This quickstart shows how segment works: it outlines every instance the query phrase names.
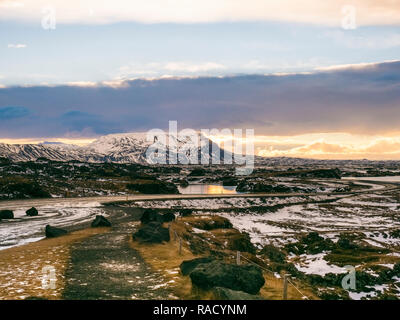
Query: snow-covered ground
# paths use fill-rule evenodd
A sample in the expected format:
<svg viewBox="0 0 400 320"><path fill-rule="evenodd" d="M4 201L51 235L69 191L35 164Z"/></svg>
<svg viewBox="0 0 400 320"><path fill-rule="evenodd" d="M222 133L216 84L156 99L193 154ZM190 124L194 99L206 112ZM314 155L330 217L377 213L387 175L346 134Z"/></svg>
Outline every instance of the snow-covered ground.
<svg viewBox="0 0 400 320"><path fill-rule="evenodd" d="M295 264L295 265L298 270L307 274L315 274L323 276L329 273L340 274L348 271L344 268L329 264L324 260L325 253L318 253L320 254L308 255L306 254L300 255L300 262Z"/></svg>
<svg viewBox="0 0 400 320"><path fill-rule="evenodd" d="M44 238L44 229L47 224L54 226L62 227L71 226L91 221L97 214L107 215L103 207L97 202L79 202L79 200L72 200L69 202L62 202L58 204L37 207L39 215L35 217L26 216L25 211L31 207L22 207L14 211L14 219L4 220L0 221L0 250L19 245L39 240Z"/></svg>
<svg viewBox="0 0 400 320"><path fill-rule="evenodd" d="M400 229L400 222L399 218L400 206L396 193L382 191L381 186L368 183L371 193L341 196L329 202L320 202L328 196L311 197L265 198L197 199L193 200L153 201L136 202L135 205L151 208L192 208L196 214L215 214L229 219L235 228L249 234L252 242L260 249L267 244L272 244L278 247L282 247L287 244L297 242L300 236L312 231L317 231L323 238L329 238L336 243L340 234L344 232L357 234L365 244L373 247L391 249L400 247L400 238L393 236L389 232ZM293 262L295 267L300 271L308 275L315 275L324 276L330 273L337 274L345 274L349 272L344 268L327 261L324 257L330 252L323 252L316 254L288 255L288 262ZM349 292L350 299L374 298L388 289L387 285L370 286L371 292ZM396 258L400 255L394 252L388 255L390 263L382 263L377 265L393 269ZM271 210L255 210L259 207L271 207L281 205Z"/></svg>
<svg viewBox="0 0 400 320"><path fill-rule="evenodd" d="M321 195L319 196L312 196L302 197L298 196L280 197L274 197L262 198L258 197L234 198L225 198L203 199L191 199L173 200L151 201L136 201L131 205L146 208L189 208L203 210L243 208L247 208L257 206L262 206L266 207L270 206L292 204L310 201L322 201L336 198L333 196Z"/></svg>

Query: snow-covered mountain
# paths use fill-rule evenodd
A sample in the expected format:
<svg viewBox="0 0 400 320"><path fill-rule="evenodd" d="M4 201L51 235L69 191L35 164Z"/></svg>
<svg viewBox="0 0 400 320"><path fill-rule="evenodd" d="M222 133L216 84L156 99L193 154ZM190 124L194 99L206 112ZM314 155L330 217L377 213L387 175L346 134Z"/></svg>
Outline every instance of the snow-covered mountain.
<svg viewBox="0 0 400 320"><path fill-rule="evenodd" d="M196 159L214 163L219 155L222 163L224 158L228 153L221 149L214 143L203 136L199 137L199 144L193 143L189 137L184 137L168 135L163 136L156 134L151 135L148 140L147 133L127 133L125 134L114 134L103 136L91 143L85 146L79 146L67 144L50 143L34 144L0 144L0 156L15 161L33 161L39 158L46 158L51 160L64 161L68 161L75 160L87 162L102 162L135 163L149 164L154 163L192 163Z"/></svg>

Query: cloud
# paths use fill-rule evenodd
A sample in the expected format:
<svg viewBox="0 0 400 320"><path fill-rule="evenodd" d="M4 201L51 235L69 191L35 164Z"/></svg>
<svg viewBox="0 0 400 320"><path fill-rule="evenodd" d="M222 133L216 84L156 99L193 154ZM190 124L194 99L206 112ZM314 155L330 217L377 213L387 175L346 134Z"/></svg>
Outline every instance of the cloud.
<svg viewBox="0 0 400 320"><path fill-rule="evenodd" d="M170 62L165 65L165 69L171 71L175 72L176 71L180 71L192 73L197 73L206 72L212 70L224 69L226 68L222 65L217 63L212 62L208 62L197 64L193 64L178 62Z"/></svg>
<svg viewBox="0 0 400 320"><path fill-rule="evenodd" d="M0 89L0 106L24 105L35 113L35 120L20 127L6 124L0 127L0 134L6 137L59 136L71 131L82 132L87 129L94 134L148 130L154 128L166 128L169 120L178 120L179 126L197 129L208 128L253 128L257 135L286 136L324 132L345 132L353 134L391 134L400 130L400 61L337 67L305 74L269 75L249 75L218 77L175 78L146 80L142 79L95 84L79 83L61 86L46 86L12 87ZM320 148L324 153L335 148L325 144L319 144L308 148ZM288 141L284 145L299 144L298 142Z"/></svg>
<svg viewBox="0 0 400 320"><path fill-rule="evenodd" d="M139 76L146 77L157 77L169 75L172 76L185 76L193 74L199 75L203 75L210 71L214 71L223 70L227 68L223 65L216 62L198 62L176 61L169 62L153 62L142 64L136 63L132 63L128 65L120 67L118 72L116 76L117 79L131 79Z"/></svg>
<svg viewBox="0 0 400 320"><path fill-rule="evenodd" d="M365 158L372 159L400 159L400 136L398 135L391 137L359 136L346 134L340 134L347 141L327 142L323 140L328 139L337 139L337 134L319 134L325 137L322 139L306 143L302 146L298 146L286 147L285 140L272 146L266 138L263 147L259 147L257 151L258 155L270 157L275 156L302 157L326 159L361 159ZM289 139L303 139L306 137L289 137ZM262 141L257 144L262 145Z"/></svg>
<svg viewBox="0 0 400 320"><path fill-rule="evenodd" d="M380 154L381 153L400 153L400 141L393 141L393 139L380 139L382 140L372 142L371 145L361 150L361 152L368 153Z"/></svg>
<svg viewBox="0 0 400 320"><path fill-rule="evenodd" d="M22 107L8 106L10 107L0 107L0 121L4 120L8 120L26 117L26 116L30 114L30 112L28 108Z"/></svg>
<svg viewBox="0 0 400 320"><path fill-rule="evenodd" d="M25 44L8 44L8 48L12 48L19 49L25 48L28 46Z"/></svg>
<svg viewBox="0 0 400 320"><path fill-rule="evenodd" d="M0 1L0 7L3 8L16 8L23 7L24 5L24 3L15 1L7 0L2 0L4 1Z"/></svg>
<svg viewBox="0 0 400 320"><path fill-rule="evenodd" d="M72 110L67 112L63 114L57 119L54 120L60 123L62 127L68 130L69 133L73 132L76 133L86 133L90 135L95 134L103 134L115 132L113 123L109 121L98 115L80 111L76 110Z"/></svg>
<svg viewBox="0 0 400 320"><path fill-rule="evenodd" d="M54 0L50 3L56 10L58 23L104 24L125 21L131 21L147 23L162 23L166 22L179 23L199 23L229 21L285 21L340 26L343 18L342 13L342 7L349 4L349 0L268 0L251 0L243 1L221 0L172 0L167 2L163 0L124 0L104 1L100 2L96 0ZM377 25L400 24L400 0L354 0L350 3L356 8L357 16L357 25ZM0 13L0 18L17 20L40 21L43 15L42 9L49 6L49 0L25 0L23 6L9 5L16 2L8 0L0 2L3 9Z"/></svg>
<svg viewBox="0 0 400 320"><path fill-rule="evenodd" d="M340 154L347 153L351 150L349 148L336 144L328 143L321 141L323 142L316 142L306 146L305 147L295 148L295 152L303 154L309 154L318 153L327 154L338 153Z"/></svg>
<svg viewBox="0 0 400 320"><path fill-rule="evenodd" d="M336 43L352 49L388 49L398 47L400 46L400 32L386 32L385 36L370 34L355 34L351 33L341 30L336 30L334 31L329 31L325 32L322 36L332 39Z"/></svg>

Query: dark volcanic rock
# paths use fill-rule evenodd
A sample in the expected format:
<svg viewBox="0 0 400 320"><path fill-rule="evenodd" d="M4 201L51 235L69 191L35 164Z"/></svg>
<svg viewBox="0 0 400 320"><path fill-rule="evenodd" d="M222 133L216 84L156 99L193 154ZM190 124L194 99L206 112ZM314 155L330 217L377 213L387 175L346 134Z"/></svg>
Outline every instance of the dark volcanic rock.
<svg viewBox="0 0 400 320"><path fill-rule="evenodd" d="M160 223L164 222L163 216L154 210L152 209L146 209L143 214L140 220L142 224L147 224L151 222L160 222Z"/></svg>
<svg viewBox="0 0 400 320"><path fill-rule="evenodd" d="M205 176L206 174L206 170L202 168L196 168L191 171L191 173L187 176Z"/></svg>
<svg viewBox="0 0 400 320"><path fill-rule="evenodd" d="M50 226L51 225L46 225L45 229L45 233L47 238L51 238L60 236L64 235L68 233L66 230Z"/></svg>
<svg viewBox="0 0 400 320"><path fill-rule="evenodd" d="M35 183L28 183L22 182L20 183L11 183L4 185L0 185L0 193L3 194L9 195L8 198L18 199L37 198L51 198L51 195L47 191L43 190L39 184Z"/></svg>
<svg viewBox="0 0 400 320"><path fill-rule="evenodd" d="M296 254L301 254L305 253L312 254L316 254L320 253L324 251L332 250L335 246L335 244L329 238L325 239L316 232L311 232L302 237L299 242L295 243L290 243L285 246L286 251L295 253Z"/></svg>
<svg viewBox="0 0 400 320"><path fill-rule="evenodd" d="M193 210L185 208L186 209L181 209L179 212L180 216L184 217L189 216L193 213Z"/></svg>
<svg viewBox="0 0 400 320"><path fill-rule="evenodd" d="M400 229L395 230L390 232L390 237L395 238L400 238Z"/></svg>
<svg viewBox="0 0 400 320"><path fill-rule="evenodd" d="M231 222L227 219L223 217L217 216L205 216L201 219L195 220L190 222L191 225L196 228L203 230L226 229L229 229L233 227Z"/></svg>
<svg viewBox="0 0 400 320"><path fill-rule="evenodd" d="M26 215L29 216L37 216L38 214L38 210L34 207L31 208L26 211Z"/></svg>
<svg viewBox="0 0 400 320"><path fill-rule="evenodd" d="M167 182L155 180L150 180L143 183L131 183L126 185L126 187L130 190L131 190L146 194L179 194L179 191L175 184Z"/></svg>
<svg viewBox="0 0 400 320"><path fill-rule="evenodd" d="M236 191L238 192L261 193L288 193L292 192L297 191L297 188L293 188L283 185L277 185L272 183L260 182L255 182L241 181L237 186Z"/></svg>
<svg viewBox="0 0 400 320"><path fill-rule="evenodd" d="M96 215L96 217L92 223L91 222L91 227L111 227L111 225L110 221L105 218L104 216L100 215Z"/></svg>
<svg viewBox="0 0 400 320"><path fill-rule="evenodd" d="M163 214L161 214L152 209L146 209L143 214L140 220L142 224L147 224L151 222L160 222L158 223L169 222L175 220L175 216L174 214L170 212Z"/></svg>
<svg viewBox="0 0 400 320"><path fill-rule="evenodd" d="M161 243L165 241L167 242L170 241L169 229L162 227L162 223L158 222L150 222L146 224L142 226L141 226L139 230L132 235L133 239L143 243Z"/></svg>
<svg viewBox="0 0 400 320"><path fill-rule="evenodd" d="M201 257L203 258L198 258L190 260L183 261L180 266L180 268L182 275L187 275L191 273L199 264L202 264L211 262L215 260L213 257Z"/></svg>
<svg viewBox="0 0 400 320"><path fill-rule="evenodd" d="M280 263L285 263L286 261L286 255L273 245L266 245L261 251L260 253L268 257L269 260L273 262Z"/></svg>
<svg viewBox="0 0 400 320"><path fill-rule="evenodd" d="M185 179L183 179L179 181L180 188L181 187L183 187L184 188L189 186L189 182Z"/></svg>
<svg viewBox="0 0 400 320"><path fill-rule="evenodd" d="M213 289L213 292L215 299L220 300L265 300L261 297L262 296L249 294L242 291L231 290L231 289L221 287L217 287Z"/></svg>
<svg viewBox="0 0 400 320"><path fill-rule="evenodd" d="M236 186L238 183L238 179L234 177L224 177L222 180L222 185L225 186Z"/></svg>
<svg viewBox="0 0 400 320"><path fill-rule="evenodd" d="M13 211L11 210L1 210L0 213L0 219L13 219L14 217Z"/></svg>
<svg viewBox="0 0 400 320"><path fill-rule="evenodd" d="M214 287L223 287L252 294L257 294L265 282L261 269L253 265L240 265L228 264L217 261L199 265L189 274L193 284L202 289L208 290Z"/></svg>
<svg viewBox="0 0 400 320"><path fill-rule="evenodd" d="M170 222L175 220L175 216L172 212L168 212L162 215L163 222Z"/></svg>

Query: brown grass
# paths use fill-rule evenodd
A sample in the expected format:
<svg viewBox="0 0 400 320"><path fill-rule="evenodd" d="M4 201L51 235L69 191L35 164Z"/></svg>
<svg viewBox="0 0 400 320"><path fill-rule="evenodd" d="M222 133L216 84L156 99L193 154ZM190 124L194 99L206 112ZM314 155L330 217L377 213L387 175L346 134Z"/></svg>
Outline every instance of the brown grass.
<svg viewBox="0 0 400 320"><path fill-rule="evenodd" d="M214 299L211 293L192 288L191 281L189 276L183 276L180 272L179 267L183 260L188 260L200 257L199 255L194 255L189 248L189 243L182 240L182 251L179 255L179 241L175 240L175 236L172 230L176 231L178 236L187 233L190 226L183 223L199 219L198 215L196 218L192 217L181 218L177 221L172 223L170 231L171 241L167 243L159 244L141 244L136 241L130 240L130 245L133 249L138 250L145 261L151 266L153 270L162 274L170 282L169 286L173 291L177 298L184 299ZM260 289L260 294L264 299L271 300L281 300L283 297L283 280L275 277L272 273L265 271L264 276L266 281L264 286ZM290 280L300 289L300 291L310 299L318 299L312 292L310 288L306 287L294 280ZM290 284L288 286L288 300L302 300L303 296ZM226 262L235 263L235 253L227 250Z"/></svg>
<svg viewBox="0 0 400 320"><path fill-rule="evenodd" d="M45 239L17 247L7 249L0 251L0 299L10 300L19 299L24 299L30 297L37 297L49 299L60 299L64 286L64 273L68 263L70 250L70 246L74 243L92 235L107 232L110 228L90 228L78 231L57 238ZM56 289L42 289L42 279L43 275L42 268L46 266L51 266L55 268L56 274Z"/></svg>
<svg viewBox="0 0 400 320"><path fill-rule="evenodd" d="M178 239L174 240L174 235L171 231L171 242L160 244L141 244L137 241L133 241L130 237L130 247L137 250L146 262L150 265L153 270L162 274L169 283L168 287L172 290L177 298L182 299L189 299L194 298L192 291L190 278L187 276L181 276L179 266L185 260L195 259L195 257L187 247L187 244L182 241L182 247L181 254L179 254L179 243Z"/></svg>

